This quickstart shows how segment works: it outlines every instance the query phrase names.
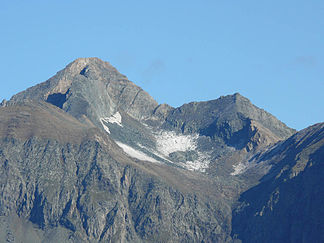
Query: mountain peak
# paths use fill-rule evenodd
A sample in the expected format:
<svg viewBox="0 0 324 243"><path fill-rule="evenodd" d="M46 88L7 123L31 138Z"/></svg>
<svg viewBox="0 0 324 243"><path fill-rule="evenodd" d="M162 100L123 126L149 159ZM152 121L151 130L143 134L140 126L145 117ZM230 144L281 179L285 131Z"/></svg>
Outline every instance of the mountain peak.
<svg viewBox="0 0 324 243"><path fill-rule="evenodd" d="M109 62L104 61L97 57L80 57L71 62L72 63L85 63L87 64L91 62L96 62L107 63Z"/></svg>
<svg viewBox="0 0 324 243"><path fill-rule="evenodd" d="M87 78L91 77L100 80L107 79L108 76L110 78L114 76L118 79L127 79L126 76L119 73L117 69L114 67L108 62L102 60L96 57L90 57L88 58L78 58L74 60L74 61L70 63L61 71L65 74L63 75L76 76L81 75Z"/></svg>
<svg viewBox="0 0 324 243"><path fill-rule="evenodd" d="M251 101L246 97L237 92L231 95L225 96L233 100L233 103L236 104L243 103L247 105L253 105Z"/></svg>
<svg viewBox="0 0 324 243"><path fill-rule="evenodd" d="M244 99L242 100L248 100L249 102L249 99L241 95L241 94L237 92L232 95L233 96L235 101L240 100Z"/></svg>
<svg viewBox="0 0 324 243"><path fill-rule="evenodd" d="M74 60L74 61L67 65L66 70L67 71L74 73L78 73L80 74L84 68L89 67L87 66L96 67L102 69L107 69L112 70L118 72L116 68L115 68L108 62L106 62L96 57L89 57L87 58L78 58Z"/></svg>
<svg viewBox="0 0 324 243"><path fill-rule="evenodd" d="M10 101L14 103L26 99L39 100L46 101L68 112L73 116L79 119L85 115L92 118L92 122L98 123L102 117L109 117L119 110L126 111L129 115L140 119L151 115L158 104L150 95L127 79L127 77L121 73L109 63L95 57L90 58L79 58L70 63L62 70L58 72L55 76L44 82L28 89L12 97Z"/></svg>
<svg viewBox="0 0 324 243"><path fill-rule="evenodd" d="M212 100L212 102L215 102L222 101L222 103L235 104L240 102L241 101L246 102L252 104L250 100L246 97L237 92L236 93L224 96L220 96L219 98L220 99ZM211 101L206 101L206 102L210 102Z"/></svg>

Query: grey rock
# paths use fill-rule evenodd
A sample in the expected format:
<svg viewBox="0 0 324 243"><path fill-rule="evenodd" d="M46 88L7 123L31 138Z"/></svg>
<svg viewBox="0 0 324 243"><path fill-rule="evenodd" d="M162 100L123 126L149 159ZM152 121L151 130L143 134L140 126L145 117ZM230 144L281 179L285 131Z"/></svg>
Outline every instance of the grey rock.
<svg viewBox="0 0 324 243"><path fill-rule="evenodd" d="M0 111L0 238L10 242L234 242L286 242L323 242L323 213L322 207L324 195L321 181L324 139L322 123L299 132L290 128L270 114L254 105L246 98L237 93L210 101L189 103L177 108L164 104L159 105L151 96L131 82L108 63L96 58L80 58L71 63L51 79L15 95L7 102L1 102ZM176 150L162 156L158 150L159 136L163 131L182 138L187 136L195 142L194 148ZM115 143L120 142L128 146L137 153L143 153L158 161L153 163L131 156ZM186 163L199 163L202 155L210 161L205 171L188 171ZM242 170L237 173L232 172L241 166Z"/></svg>
<svg viewBox="0 0 324 243"><path fill-rule="evenodd" d="M198 159L198 155L196 151L192 150L188 150L190 151L179 151L170 153L169 156L172 160L183 162L190 161L194 161Z"/></svg>

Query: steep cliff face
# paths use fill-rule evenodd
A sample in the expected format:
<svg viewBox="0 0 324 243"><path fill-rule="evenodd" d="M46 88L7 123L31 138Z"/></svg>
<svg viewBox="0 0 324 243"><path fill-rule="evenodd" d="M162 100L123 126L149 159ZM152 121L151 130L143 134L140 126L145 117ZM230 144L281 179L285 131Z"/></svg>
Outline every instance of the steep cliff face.
<svg viewBox="0 0 324 243"><path fill-rule="evenodd" d="M96 58L80 58L71 63L51 79L15 95L7 102L0 103L0 238L12 242L228 242L236 241L259 242L307 240L318 241L322 239L323 213L320 209L324 196L321 184L323 152L323 123L297 133L265 111L256 107L246 98L237 93L207 102L194 102L175 108L165 104L160 105L144 91L131 82L108 63ZM300 229L306 222L309 226L304 231Z"/></svg>
<svg viewBox="0 0 324 243"><path fill-rule="evenodd" d="M245 192L241 195L240 202L240 207L234 212L233 225L233 234L245 242L323 242L324 238L323 225L324 227L324 211L322 206L324 202L324 189L323 185L324 171L324 122L305 129L261 155L259 159L260 166L267 164L271 166L270 171L261 179L261 183Z"/></svg>
<svg viewBox="0 0 324 243"><path fill-rule="evenodd" d="M133 165L122 164L114 160L109 154L105 153L98 143L89 141L76 145L69 144L61 145L54 141L43 141L35 138L24 142L12 140L10 144L1 142L1 160L6 161L1 169L1 197L0 212L2 219L7 220L14 215L27 220L34 224L34 230L41 229L40 241L64 242L71 238L74 242L140 242L209 241L215 241L226 242L230 231L230 208L223 198L216 198L216 193L208 199L194 191L183 191L175 184L165 182L162 178L151 174ZM14 226L6 233L14 236L15 242L23 239L24 235L15 235ZM185 176L181 172L177 175Z"/></svg>

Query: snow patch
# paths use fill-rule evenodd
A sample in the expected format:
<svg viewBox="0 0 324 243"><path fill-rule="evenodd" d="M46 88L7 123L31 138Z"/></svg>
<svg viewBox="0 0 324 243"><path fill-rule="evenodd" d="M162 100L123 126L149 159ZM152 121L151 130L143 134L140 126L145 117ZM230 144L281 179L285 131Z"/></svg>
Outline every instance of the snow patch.
<svg viewBox="0 0 324 243"><path fill-rule="evenodd" d="M110 130L107 125L104 124L106 123L112 123L112 124L114 123L122 127L123 127L122 123L121 122L122 118L119 112L116 112L113 116L104 118L100 118L100 121L105 131L109 134L110 134Z"/></svg>
<svg viewBox="0 0 324 243"><path fill-rule="evenodd" d="M209 166L210 160L209 156L200 152L198 152L198 159L194 161L187 161L183 166L189 170L194 171L198 171L205 172L206 170Z"/></svg>
<svg viewBox="0 0 324 243"><path fill-rule="evenodd" d="M179 151L186 151L193 150L197 149L197 141L198 135L187 135L177 134L174 132L168 131L164 131L156 135L157 146L157 150L164 155L167 156L171 153Z"/></svg>
<svg viewBox="0 0 324 243"><path fill-rule="evenodd" d="M138 146L143 149L158 157L171 163L173 163L172 161L168 159L162 154L155 150L151 148L146 147L139 143L137 143L137 147Z"/></svg>
<svg viewBox="0 0 324 243"><path fill-rule="evenodd" d="M133 148L128 145L122 143L118 141L116 141L117 145L122 148L124 152L128 154L129 156L140 160L152 162L158 163L158 161L142 152L137 150Z"/></svg>
<svg viewBox="0 0 324 243"><path fill-rule="evenodd" d="M110 134L110 131L109 128L103 123L106 122L106 118L100 118L100 121L105 131L109 134Z"/></svg>
<svg viewBox="0 0 324 243"><path fill-rule="evenodd" d="M244 160L244 161L237 164L238 165L233 165L233 167L234 171L230 174L233 175L239 175L244 173L248 171L248 170L255 169L259 171L260 173L267 174L272 167L268 160L262 161L262 163L261 164L258 160L258 158L251 158L251 155Z"/></svg>
<svg viewBox="0 0 324 243"><path fill-rule="evenodd" d="M122 127L123 127L122 122L122 118L120 113L118 112L117 111L114 115L108 118L107 117L105 121L110 123L114 123Z"/></svg>
<svg viewBox="0 0 324 243"><path fill-rule="evenodd" d="M247 170L248 166L248 164L244 163L240 163L236 165L233 165L234 172L231 173L231 175L238 175L243 173Z"/></svg>
<svg viewBox="0 0 324 243"><path fill-rule="evenodd" d="M198 154L198 158L194 161L187 161L184 163L178 163L183 167L189 170L195 171L199 171L204 172L208 167L210 162L209 155L201 152L197 150L198 145L198 141L199 136L198 134L192 135L188 135L178 134L174 132L168 131L162 131L156 135L156 147L158 152L166 157L161 157L163 158L171 162L171 161L165 158L169 156L170 153L181 151L183 152L195 150Z"/></svg>

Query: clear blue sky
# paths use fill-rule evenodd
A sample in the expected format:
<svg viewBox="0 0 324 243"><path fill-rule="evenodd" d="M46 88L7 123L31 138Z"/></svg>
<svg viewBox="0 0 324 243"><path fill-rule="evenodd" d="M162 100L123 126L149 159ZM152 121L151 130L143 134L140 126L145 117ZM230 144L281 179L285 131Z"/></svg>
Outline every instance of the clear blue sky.
<svg viewBox="0 0 324 243"><path fill-rule="evenodd" d="M132 81L150 93L158 102L178 106L187 102L215 99L222 95L238 92L247 97L256 105L268 111L293 128L302 129L314 123L324 121L324 0L291 0L253 1L249 0L151 1L132 0L110 1L89 1L75 0L37 1L7 0L1 2L0 15L0 61L1 81L0 99L8 99L14 94L47 79L78 57L98 57L109 62Z"/></svg>

